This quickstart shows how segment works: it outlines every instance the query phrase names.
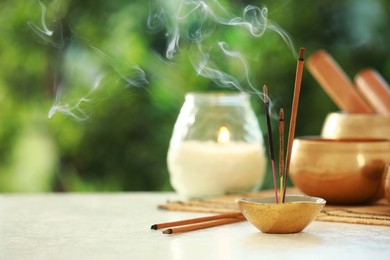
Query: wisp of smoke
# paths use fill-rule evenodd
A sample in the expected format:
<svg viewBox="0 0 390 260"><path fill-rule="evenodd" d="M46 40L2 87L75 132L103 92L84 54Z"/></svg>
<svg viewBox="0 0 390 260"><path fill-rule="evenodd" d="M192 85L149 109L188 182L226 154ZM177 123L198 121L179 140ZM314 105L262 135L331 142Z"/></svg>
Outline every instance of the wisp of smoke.
<svg viewBox="0 0 390 260"><path fill-rule="evenodd" d="M159 6L155 6L148 18L148 26L153 30L165 30L167 39L166 58L173 59L180 51L182 46L189 46L190 50L189 59L197 74L212 80L215 84L222 87L233 88L255 94L262 98L262 94L254 84L250 81L250 72L246 57L238 51L229 49L229 43L223 40L215 39L215 35L214 31L220 27L225 30L233 28L237 28L247 32L253 38L260 38L267 31L271 31L277 33L283 40L296 58L297 56L292 40L288 33L274 22L268 18L268 10L265 6L261 7L250 5L243 8L241 15L234 15L230 13L216 0L212 1L190 0L169 0L167 1L161 1ZM233 75L233 73L221 68L219 60L222 54L225 58L233 60L240 65L245 76L244 84ZM212 55L211 50L218 50L218 55Z"/></svg>
<svg viewBox="0 0 390 260"><path fill-rule="evenodd" d="M63 26L61 20L54 20L51 24L47 22L47 8L41 1L37 0L41 11L40 24L35 23L31 21L27 23L29 27L39 38L42 44L55 48L56 52L55 58L54 79L54 102L48 113L49 118L53 117L58 112L71 117L78 121L82 121L89 118L88 110L94 103L107 97L114 86L125 87L144 87L148 82L145 72L137 65L129 64L125 62L119 61L81 37L76 37L76 33L71 31L71 37L65 41L63 34ZM54 27L57 29L48 29ZM102 94L103 90L107 92Z"/></svg>
<svg viewBox="0 0 390 260"><path fill-rule="evenodd" d="M218 0L203 1L199 0L157 0L152 5L152 11L147 20L148 27L154 30L164 30L167 38L167 46L165 54L168 60L172 60L181 53L181 47L186 46L189 50L189 60L197 74L211 80L217 86L225 88L231 88L257 95L262 99L262 94L251 80L250 69L245 55L238 50L234 49L228 40L217 38L223 34L215 33L220 30L240 30L252 38L257 39L263 36L266 31L274 32L280 36L296 57L297 55L289 34L274 22L268 18L268 10L265 6L261 7L247 5L237 16L223 7ZM112 81L126 87L143 86L148 83L145 73L140 66L121 62L100 49L72 33L65 41L63 34L63 25L60 20L48 21L47 8L41 1L37 0L41 14L39 23L28 22L28 26L39 38L42 43L56 49L58 58L56 71L54 103L48 114L50 118L58 112L71 116L78 120L88 119L88 114L85 109L89 105L101 97L95 97L97 91L112 85ZM234 71L230 70L227 64L234 64Z"/></svg>
<svg viewBox="0 0 390 260"><path fill-rule="evenodd" d="M36 24L30 21L27 22L28 27L34 32L36 36L38 36L42 44L49 45L49 46L57 48L63 48L65 43L64 42L62 30L62 23L60 22L54 21L54 25L58 26L58 31L50 30L46 22L46 15L47 9L46 7L41 1L37 0L38 3L41 9L41 17L40 21L41 23L40 25L36 25ZM56 38L58 37L59 39Z"/></svg>
<svg viewBox="0 0 390 260"><path fill-rule="evenodd" d="M49 112L49 119L57 112L70 116L79 121L85 120L90 117L84 108L88 103L90 104L108 96L109 94L102 94L102 88L113 88L116 85L122 87L138 87L145 86L148 82L145 72L137 65L131 65L124 62L119 62L95 46L88 44L81 45L74 42L67 47L64 51L62 63L61 79L57 80L54 104ZM110 93L110 89L106 90Z"/></svg>

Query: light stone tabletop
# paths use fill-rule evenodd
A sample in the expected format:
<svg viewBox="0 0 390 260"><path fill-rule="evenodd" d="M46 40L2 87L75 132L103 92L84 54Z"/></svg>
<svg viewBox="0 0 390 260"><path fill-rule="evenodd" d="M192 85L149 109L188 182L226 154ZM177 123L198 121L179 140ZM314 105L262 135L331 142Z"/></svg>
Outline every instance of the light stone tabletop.
<svg viewBox="0 0 390 260"><path fill-rule="evenodd" d="M203 213L177 212L158 210L157 205L177 198L174 193L115 193L21 194L0 194L0 259L160 259L186 260L191 259L301 259L390 259L390 227L322 222L316 221L312 223L301 233L284 235L263 234L246 221L238 223L196 231L171 235L165 235L158 231L149 229L152 224L208 215Z"/></svg>

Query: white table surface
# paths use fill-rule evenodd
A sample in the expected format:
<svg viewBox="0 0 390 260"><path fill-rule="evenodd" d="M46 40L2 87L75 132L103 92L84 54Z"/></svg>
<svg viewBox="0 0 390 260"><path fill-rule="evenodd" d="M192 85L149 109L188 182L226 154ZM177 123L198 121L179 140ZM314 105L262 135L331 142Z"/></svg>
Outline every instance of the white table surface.
<svg viewBox="0 0 390 260"><path fill-rule="evenodd" d="M140 193L33 194L0 195L0 259L173 259L177 260L188 259L339 259L390 259L390 227L321 222L317 221L313 222L301 233L284 235L262 234L247 221L196 231L171 235L165 235L158 231L149 229L151 225L157 223L202 216L210 214L157 210L157 205L176 198L175 193Z"/></svg>

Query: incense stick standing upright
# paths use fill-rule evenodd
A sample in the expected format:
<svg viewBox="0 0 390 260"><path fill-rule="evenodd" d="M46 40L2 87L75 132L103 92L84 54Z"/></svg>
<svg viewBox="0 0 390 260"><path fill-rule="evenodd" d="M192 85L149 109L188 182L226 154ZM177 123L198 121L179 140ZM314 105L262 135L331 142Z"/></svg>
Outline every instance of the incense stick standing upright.
<svg viewBox="0 0 390 260"><path fill-rule="evenodd" d="M280 187L279 194L280 198L279 201L283 202L284 181L284 133L284 112L283 108L280 108L279 115L279 169Z"/></svg>
<svg viewBox="0 0 390 260"><path fill-rule="evenodd" d="M295 133L296 119L298 108L299 98L301 86L302 77L304 61L304 54L305 50L304 48L300 48L299 58L297 62L296 74L293 99L291 113L289 130L288 137L285 168L284 179L283 198L282 202L286 201L285 200L288 173L289 169L292 149L293 142Z"/></svg>
<svg viewBox="0 0 390 260"><path fill-rule="evenodd" d="M275 164L273 147L272 134L272 129L270 119L269 110L269 106L268 89L266 85L264 85L263 88L264 100L266 116L267 123L268 137L269 151L271 160L271 164L273 176L274 186L275 195L276 203L279 203L278 196L277 186L276 179Z"/></svg>

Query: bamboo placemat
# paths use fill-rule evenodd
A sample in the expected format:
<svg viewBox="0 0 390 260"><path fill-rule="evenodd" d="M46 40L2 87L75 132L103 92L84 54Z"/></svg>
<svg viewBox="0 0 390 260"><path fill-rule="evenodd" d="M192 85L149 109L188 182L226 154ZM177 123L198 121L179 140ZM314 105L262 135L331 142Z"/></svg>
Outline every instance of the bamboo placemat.
<svg viewBox="0 0 390 260"><path fill-rule="evenodd" d="M364 205L326 205L316 219L318 221L336 222L345 223L362 224L373 225L390 226L390 205L384 198L372 204ZM262 197L273 196L273 190L267 190L254 193L238 194L229 195L218 197L203 199L194 199L186 201L171 201L164 204L158 205L158 208L167 210L199 212L218 213L238 212L239 210L235 201L237 198L244 197ZM302 194L298 189L290 189L286 192L289 194Z"/></svg>

